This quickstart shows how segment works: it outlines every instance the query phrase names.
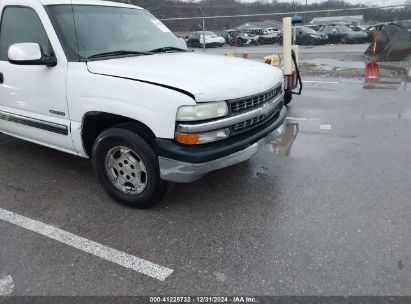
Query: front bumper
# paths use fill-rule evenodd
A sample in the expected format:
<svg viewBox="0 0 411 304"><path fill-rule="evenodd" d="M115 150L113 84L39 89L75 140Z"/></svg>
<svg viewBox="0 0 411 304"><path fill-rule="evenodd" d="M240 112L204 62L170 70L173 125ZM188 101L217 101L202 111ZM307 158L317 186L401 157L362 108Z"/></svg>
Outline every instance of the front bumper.
<svg viewBox="0 0 411 304"><path fill-rule="evenodd" d="M199 179L206 174L212 171L226 167L246 161L256 154L264 145L273 143L285 133L285 124L286 108L284 107L281 112L279 118L269 126L264 129L256 138L252 138L247 144L242 143L243 149L239 150L233 150L233 153L209 160L201 163L195 162L188 162L180 160L168 158L160 155L159 158L160 174L162 179L169 181L181 183L188 183Z"/></svg>

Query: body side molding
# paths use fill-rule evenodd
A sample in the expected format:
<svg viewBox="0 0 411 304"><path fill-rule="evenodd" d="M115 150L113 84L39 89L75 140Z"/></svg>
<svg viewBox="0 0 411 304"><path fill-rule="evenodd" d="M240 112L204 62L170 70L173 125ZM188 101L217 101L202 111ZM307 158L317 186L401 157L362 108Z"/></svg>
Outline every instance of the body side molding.
<svg viewBox="0 0 411 304"><path fill-rule="evenodd" d="M55 123L37 119L15 114L8 112L0 111L0 119L3 120L24 125L51 132L63 135L68 135L68 127L65 125Z"/></svg>

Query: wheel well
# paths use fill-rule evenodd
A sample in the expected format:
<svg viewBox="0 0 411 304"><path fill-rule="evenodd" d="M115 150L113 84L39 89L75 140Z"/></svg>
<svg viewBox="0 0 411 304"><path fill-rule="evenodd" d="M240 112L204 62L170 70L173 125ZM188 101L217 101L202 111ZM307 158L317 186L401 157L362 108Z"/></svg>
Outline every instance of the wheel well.
<svg viewBox="0 0 411 304"><path fill-rule="evenodd" d="M110 128L115 127L120 127L131 130L135 132L145 139L150 145L156 153L155 136L151 129L144 124L140 122L127 117L112 114L103 112L92 112L88 113L84 116L82 130L82 140L84 148L87 154L91 157L92 151L93 146L96 139L102 132Z"/></svg>

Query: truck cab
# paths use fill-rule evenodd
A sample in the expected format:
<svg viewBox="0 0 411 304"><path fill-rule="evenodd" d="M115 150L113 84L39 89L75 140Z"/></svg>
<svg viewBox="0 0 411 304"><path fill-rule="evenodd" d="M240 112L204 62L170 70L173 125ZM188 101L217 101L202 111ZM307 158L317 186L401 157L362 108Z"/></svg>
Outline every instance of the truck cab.
<svg viewBox="0 0 411 304"><path fill-rule="evenodd" d="M9 135L92 160L94 170L103 188L117 201L136 208L147 208L160 199L164 193L168 182L192 182L211 171L248 160L264 146L283 134L286 114L282 71L275 67L239 58L207 55L188 51L184 41L176 37L165 25L146 10L136 6L105 1L89 0L1 0L0 5L0 131Z"/></svg>

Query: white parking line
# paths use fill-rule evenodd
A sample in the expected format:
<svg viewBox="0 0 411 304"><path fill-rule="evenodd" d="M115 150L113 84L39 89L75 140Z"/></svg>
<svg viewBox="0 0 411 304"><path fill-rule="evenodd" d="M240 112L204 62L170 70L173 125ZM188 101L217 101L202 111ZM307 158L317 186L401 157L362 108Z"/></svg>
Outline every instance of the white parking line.
<svg viewBox="0 0 411 304"><path fill-rule="evenodd" d="M321 130L331 130L332 128L330 124L321 124L320 127Z"/></svg>
<svg viewBox="0 0 411 304"><path fill-rule="evenodd" d="M15 286L12 277L9 275L4 278L0 280L0 297L10 295L13 291Z"/></svg>
<svg viewBox="0 0 411 304"><path fill-rule="evenodd" d="M172 269L155 264L151 262L128 254L92 241L49 225L0 208L0 220L11 223L18 226L37 233L44 236L83 251L119 265L146 275L159 280L164 281L173 271Z"/></svg>

